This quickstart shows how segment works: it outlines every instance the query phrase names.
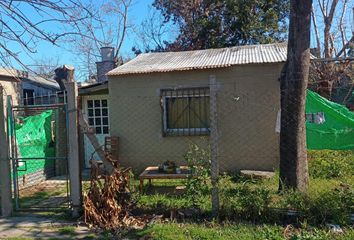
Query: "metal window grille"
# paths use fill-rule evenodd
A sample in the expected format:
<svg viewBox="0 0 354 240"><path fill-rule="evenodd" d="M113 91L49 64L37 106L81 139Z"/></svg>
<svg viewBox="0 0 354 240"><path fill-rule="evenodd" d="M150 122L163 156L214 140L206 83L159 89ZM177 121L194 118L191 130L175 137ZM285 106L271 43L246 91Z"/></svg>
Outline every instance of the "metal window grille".
<svg viewBox="0 0 354 240"><path fill-rule="evenodd" d="M209 87L198 87L196 88L161 89L162 120L163 134L165 136L191 136L210 135L210 110Z"/></svg>
<svg viewBox="0 0 354 240"><path fill-rule="evenodd" d="M106 99L101 99L99 100L88 100L87 102L87 106L88 118L89 126L94 128L97 135L98 134L108 134L109 132L109 122L108 117L109 119L108 112L108 103Z"/></svg>

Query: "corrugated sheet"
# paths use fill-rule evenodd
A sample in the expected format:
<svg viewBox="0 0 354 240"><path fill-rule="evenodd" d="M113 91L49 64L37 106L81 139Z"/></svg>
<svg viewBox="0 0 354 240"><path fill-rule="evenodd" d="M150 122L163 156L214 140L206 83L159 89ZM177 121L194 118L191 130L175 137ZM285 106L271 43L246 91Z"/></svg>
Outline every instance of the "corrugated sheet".
<svg viewBox="0 0 354 240"><path fill-rule="evenodd" d="M228 48L214 49L192 51L176 52L150 53L141 54L134 59L123 65L116 68L107 74L112 76L120 75L144 73L163 72L180 71L198 69L206 69L228 67L234 65L268 63L285 62L287 55L287 43L276 43L273 44L241 46Z"/></svg>
<svg viewBox="0 0 354 240"><path fill-rule="evenodd" d="M39 76L29 75L28 72L15 69L11 68L1 68L0 66L0 76L10 77L18 81L25 81L29 82L45 87L54 88L52 89L60 90L59 84L54 80L51 79L47 79Z"/></svg>
<svg viewBox="0 0 354 240"><path fill-rule="evenodd" d="M60 90L59 84L54 80L50 79L48 79L38 76L34 76L30 75L25 81L32 82L32 83L40 85L40 86L52 88L58 90Z"/></svg>

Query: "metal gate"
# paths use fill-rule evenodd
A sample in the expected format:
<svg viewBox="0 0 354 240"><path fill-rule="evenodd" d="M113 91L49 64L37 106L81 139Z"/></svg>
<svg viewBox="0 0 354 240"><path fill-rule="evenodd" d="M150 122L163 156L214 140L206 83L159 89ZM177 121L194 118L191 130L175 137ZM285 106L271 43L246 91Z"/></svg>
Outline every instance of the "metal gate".
<svg viewBox="0 0 354 240"><path fill-rule="evenodd" d="M11 101L11 96L8 100L8 121L10 152L10 157L12 165L12 172L11 172L15 205L15 210L32 210L61 209L69 207L69 194L68 153L67 117L67 108L65 100L65 95L60 98L56 93L54 102L48 97L48 101L43 104L31 105L25 105L29 101L24 101L24 105L12 106Z"/></svg>

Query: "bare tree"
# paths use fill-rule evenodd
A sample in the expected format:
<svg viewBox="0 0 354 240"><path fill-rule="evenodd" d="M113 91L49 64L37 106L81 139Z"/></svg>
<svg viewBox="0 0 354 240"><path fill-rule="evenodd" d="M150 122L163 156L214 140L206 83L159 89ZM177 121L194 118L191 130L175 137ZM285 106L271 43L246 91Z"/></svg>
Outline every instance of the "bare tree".
<svg viewBox="0 0 354 240"><path fill-rule="evenodd" d="M314 0L312 15L313 25L313 31L316 38L316 56L319 58L325 58L326 61L315 62L311 63L309 87L328 99L343 104L347 103L348 97L352 91L354 82L347 79L351 79L352 66L349 62L337 60L348 57L350 49L350 45L354 45L354 18L351 14L352 9L354 9L354 2L347 0Z"/></svg>
<svg viewBox="0 0 354 240"><path fill-rule="evenodd" d="M89 17L94 16L89 9L84 6L81 1L67 0L58 0L54 1L50 0L1 0L0 3L0 65L11 66L14 60L21 65L27 70L27 66L21 60L15 49L20 49L29 55L35 53L39 42L44 41L48 42L57 46L62 38L71 35L81 34L79 28L77 28L79 22Z"/></svg>
<svg viewBox="0 0 354 240"><path fill-rule="evenodd" d="M111 46L115 48L114 56L117 63L122 58L122 47L127 35L132 28L132 24L128 20L129 10L133 3L133 0L106 0L102 1L90 1L90 8L97 9L96 15L82 21L79 26L81 30L84 34L69 39L73 45L73 51L76 55L79 66L79 70L82 74L82 78L89 78L96 73L95 62L100 61L100 48L102 47Z"/></svg>
<svg viewBox="0 0 354 240"><path fill-rule="evenodd" d="M308 79L310 62L310 37L311 15L311 1L307 0L290 0L290 18L287 61L284 67L281 78L281 122L280 145L280 189L287 188L293 188L302 191L306 191L308 186L308 168L306 142L305 113L306 91Z"/></svg>
<svg viewBox="0 0 354 240"><path fill-rule="evenodd" d="M351 12L354 7L354 2L347 0L315 0L313 4L312 19L313 17L313 31L316 38L316 47L320 57L328 58L337 57L346 57L349 44L354 42L353 26L353 22L351 19Z"/></svg>
<svg viewBox="0 0 354 240"><path fill-rule="evenodd" d="M47 79L53 79L53 78L55 75L55 69L56 69L63 64L60 64L59 56L44 56L41 58L35 59L34 63L30 65L27 65L27 67L31 69L36 75Z"/></svg>

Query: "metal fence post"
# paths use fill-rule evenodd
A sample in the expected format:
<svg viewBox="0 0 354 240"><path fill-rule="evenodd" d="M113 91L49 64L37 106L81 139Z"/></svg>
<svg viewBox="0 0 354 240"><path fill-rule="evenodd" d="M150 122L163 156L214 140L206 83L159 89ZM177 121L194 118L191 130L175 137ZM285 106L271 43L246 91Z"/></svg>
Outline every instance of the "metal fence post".
<svg viewBox="0 0 354 240"><path fill-rule="evenodd" d="M212 193L212 216L216 219L219 215L219 190L218 183L219 173L218 150L218 137L217 104L217 84L215 75L209 76L210 94L210 122L211 132L210 137L211 159L211 171Z"/></svg>
<svg viewBox="0 0 354 240"><path fill-rule="evenodd" d="M11 170L9 156L9 148L8 141L5 124L7 124L4 111L5 111L4 106L5 106L4 102L3 89L0 84L0 137L1 141L0 148L0 184L1 210L1 214L3 217L7 217L11 215L13 209L12 204L11 181Z"/></svg>
<svg viewBox="0 0 354 240"><path fill-rule="evenodd" d="M68 140L68 159L70 186L70 198L73 212L72 213L73 217L78 217L82 205L80 173L79 149L78 136L78 126L77 109L78 105L77 101L78 95L78 90L76 82L67 82L65 85L67 93L67 112L68 120L67 118Z"/></svg>

